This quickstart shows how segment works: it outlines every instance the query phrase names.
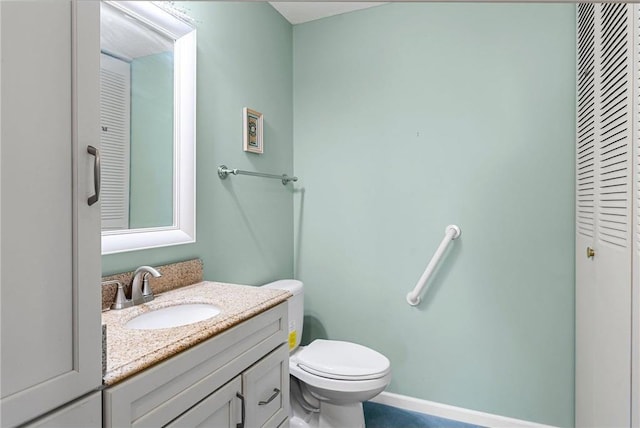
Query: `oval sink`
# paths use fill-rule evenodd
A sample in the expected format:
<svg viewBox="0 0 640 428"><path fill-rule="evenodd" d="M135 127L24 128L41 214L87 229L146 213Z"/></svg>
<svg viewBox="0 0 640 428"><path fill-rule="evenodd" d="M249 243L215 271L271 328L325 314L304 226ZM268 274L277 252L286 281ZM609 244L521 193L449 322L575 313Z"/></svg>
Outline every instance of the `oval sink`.
<svg viewBox="0 0 640 428"><path fill-rule="evenodd" d="M199 303L190 303L156 309L133 318L126 323L125 327L131 329L158 329L182 326L205 320L214 317L222 311L214 305Z"/></svg>

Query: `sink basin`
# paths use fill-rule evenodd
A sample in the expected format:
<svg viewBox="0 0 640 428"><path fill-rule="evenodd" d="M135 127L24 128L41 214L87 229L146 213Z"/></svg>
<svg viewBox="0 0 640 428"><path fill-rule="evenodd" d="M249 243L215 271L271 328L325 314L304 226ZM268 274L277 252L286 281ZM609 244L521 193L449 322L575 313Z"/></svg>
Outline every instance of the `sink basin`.
<svg viewBox="0 0 640 428"><path fill-rule="evenodd" d="M201 303L190 303L156 309L133 318L125 324L125 328L143 330L168 328L182 326L205 320L213 317L219 314L222 310L214 305Z"/></svg>

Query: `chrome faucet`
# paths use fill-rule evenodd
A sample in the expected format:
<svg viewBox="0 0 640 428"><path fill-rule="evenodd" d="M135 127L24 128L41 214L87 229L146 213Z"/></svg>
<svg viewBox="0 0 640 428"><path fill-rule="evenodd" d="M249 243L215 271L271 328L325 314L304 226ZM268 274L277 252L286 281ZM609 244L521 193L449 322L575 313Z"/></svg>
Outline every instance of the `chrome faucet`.
<svg viewBox="0 0 640 428"><path fill-rule="evenodd" d="M154 300L154 295L148 280L149 273L156 278L162 276L160 272L149 266L140 266L135 272L130 286L131 292L131 298L127 299L125 292L125 285L121 282L116 280L103 282L101 285L116 284L117 286L116 296L112 305L111 308L116 310L126 308L148 302Z"/></svg>
<svg viewBox="0 0 640 428"><path fill-rule="evenodd" d="M131 287L131 301L134 306L143 303L151 301L154 299L154 295L150 285L149 286L148 277L150 274L157 278L162 274L152 267L148 266L142 266L137 268L134 274Z"/></svg>

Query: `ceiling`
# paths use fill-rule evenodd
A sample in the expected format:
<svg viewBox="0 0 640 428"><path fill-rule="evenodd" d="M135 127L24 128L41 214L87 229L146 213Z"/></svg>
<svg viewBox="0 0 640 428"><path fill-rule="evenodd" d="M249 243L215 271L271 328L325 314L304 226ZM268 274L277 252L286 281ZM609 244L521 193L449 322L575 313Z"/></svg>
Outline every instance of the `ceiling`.
<svg viewBox="0 0 640 428"><path fill-rule="evenodd" d="M296 1L292 2L269 2L273 7L292 24L298 24L353 11L372 7L384 4L383 2L317 2Z"/></svg>

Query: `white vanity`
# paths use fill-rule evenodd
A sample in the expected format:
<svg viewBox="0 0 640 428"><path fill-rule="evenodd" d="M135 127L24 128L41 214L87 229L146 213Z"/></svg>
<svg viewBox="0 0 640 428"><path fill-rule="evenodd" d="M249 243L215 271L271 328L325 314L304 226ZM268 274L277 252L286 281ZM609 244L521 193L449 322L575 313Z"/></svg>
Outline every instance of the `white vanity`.
<svg viewBox="0 0 640 428"><path fill-rule="evenodd" d="M224 427L276 427L286 425L289 413L288 331L286 293L270 294L260 288L210 282L204 282L171 291L158 296L152 303L120 311L109 311L102 314L108 330L107 369L104 377L106 388L103 392L103 427L188 427L195 426ZM127 321L146 312L164 308L169 305L190 304L196 302L216 305L222 312L211 319L183 326L154 330L136 330L125 327Z"/></svg>

